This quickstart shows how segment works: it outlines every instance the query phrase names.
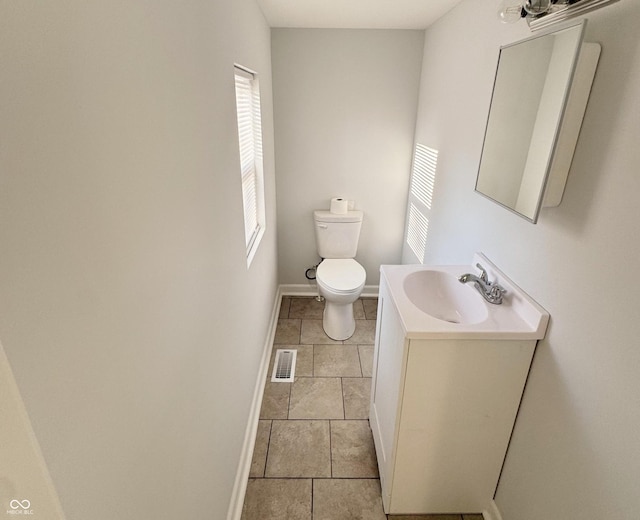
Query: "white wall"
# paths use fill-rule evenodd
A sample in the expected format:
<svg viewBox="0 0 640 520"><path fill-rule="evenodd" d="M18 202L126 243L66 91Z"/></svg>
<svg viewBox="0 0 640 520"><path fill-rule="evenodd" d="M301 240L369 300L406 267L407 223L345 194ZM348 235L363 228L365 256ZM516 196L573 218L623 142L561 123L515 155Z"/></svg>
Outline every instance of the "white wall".
<svg viewBox="0 0 640 520"><path fill-rule="evenodd" d="M467 263L474 251L482 251L552 314L547 338L539 344L496 497L504 520L583 520L587 518L629 519L637 517L640 506L637 484L640 480L640 377L640 352L638 348L640 295L638 225L640 105L640 36L637 30L640 8L639 2L619 2L590 14L586 40L602 43L603 50L562 205L542 211L538 225L533 225L473 192L499 46L529 36L527 25L501 26L492 10L477 10L477 2L466 0L427 31L416 140L440 150L440 163L425 263Z"/></svg>
<svg viewBox="0 0 640 520"><path fill-rule="evenodd" d="M168 0L133 2L2 0L0 4L0 161L0 335L68 520L223 518L227 510L277 286L270 31L254 0L173 2ZM249 272L245 260L233 73L236 61L261 74L267 205L267 233ZM44 518L50 518L37 502L33 507Z"/></svg>
<svg viewBox="0 0 640 520"><path fill-rule="evenodd" d="M32 429L29 419L3 348L0 342L0 415L1 419L0 424L0 461L0 505L7 511L11 511L15 514L30 514L37 515L44 512L48 520L64 520L64 516L39 446Z"/></svg>
<svg viewBox="0 0 640 520"><path fill-rule="evenodd" d="M356 201L356 208L365 211L357 258L367 271L367 284L378 284L380 263L399 263L411 161L423 40L423 31L273 29L272 37L277 183L279 276L281 283L304 283L304 270L320 261L316 252L312 214L313 209L328 209L330 197L342 196Z"/></svg>

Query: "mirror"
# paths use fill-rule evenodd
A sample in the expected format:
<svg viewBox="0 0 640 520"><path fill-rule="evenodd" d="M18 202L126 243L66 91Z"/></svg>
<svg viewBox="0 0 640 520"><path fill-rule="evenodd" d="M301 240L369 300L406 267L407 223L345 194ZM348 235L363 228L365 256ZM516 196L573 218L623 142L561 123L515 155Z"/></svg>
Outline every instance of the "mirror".
<svg viewBox="0 0 640 520"><path fill-rule="evenodd" d="M577 61L580 54L585 22L560 30L501 47L476 186L476 191L520 215L533 223L537 221L551 167Z"/></svg>

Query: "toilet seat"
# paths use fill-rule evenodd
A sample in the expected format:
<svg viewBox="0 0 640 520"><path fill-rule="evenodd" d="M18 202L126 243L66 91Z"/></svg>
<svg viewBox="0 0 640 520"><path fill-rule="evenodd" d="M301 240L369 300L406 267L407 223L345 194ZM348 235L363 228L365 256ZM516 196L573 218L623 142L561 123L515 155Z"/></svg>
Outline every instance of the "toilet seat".
<svg viewBox="0 0 640 520"><path fill-rule="evenodd" d="M361 289L365 282L366 278L366 271L358 262L353 259L325 259L318 266L316 272L316 280L330 290L336 293L349 293Z"/></svg>

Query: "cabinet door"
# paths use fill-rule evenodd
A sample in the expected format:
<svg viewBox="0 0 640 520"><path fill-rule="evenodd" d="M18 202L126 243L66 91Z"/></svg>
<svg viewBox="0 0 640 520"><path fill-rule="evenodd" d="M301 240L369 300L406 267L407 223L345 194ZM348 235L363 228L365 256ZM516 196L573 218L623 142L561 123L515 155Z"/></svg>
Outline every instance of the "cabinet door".
<svg viewBox="0 0 640 520"><path fill-rule="evenodd" d="M409 347L401 419L397 444L391 514L480 512L487 508L495 490L535 346L535 341L457 340L412 340Z"/></svg>
<svg viewBox="0 0 640 520"><path fill-rule="evenodd" d="M399 407L402 396L402 391L406 358L404 333L398 314L392 301L389 297L385 285L381 284L379 299L378 325L374 355L374 368L371 399L370 420L375 443L383 495L383 503L388 507L391 490L391 476L393 472L393 462L399 418Z"/></svg>

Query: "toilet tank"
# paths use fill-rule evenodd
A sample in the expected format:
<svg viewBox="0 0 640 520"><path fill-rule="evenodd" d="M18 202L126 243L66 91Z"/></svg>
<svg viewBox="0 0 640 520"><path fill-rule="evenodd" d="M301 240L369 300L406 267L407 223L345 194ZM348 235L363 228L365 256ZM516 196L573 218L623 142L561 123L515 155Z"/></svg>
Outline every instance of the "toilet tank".
<svg viewBox="0 0 640 520"><path fill-rule="evenodd" d="M314 213L314 220L317 251L322 258L337 259L350 258L354 258L356 255L359 237L363 216L363 211L349 211L345 214L335 214L325 210L316 210Z"/></svg>

